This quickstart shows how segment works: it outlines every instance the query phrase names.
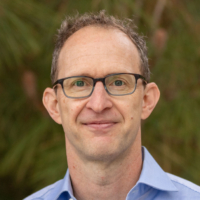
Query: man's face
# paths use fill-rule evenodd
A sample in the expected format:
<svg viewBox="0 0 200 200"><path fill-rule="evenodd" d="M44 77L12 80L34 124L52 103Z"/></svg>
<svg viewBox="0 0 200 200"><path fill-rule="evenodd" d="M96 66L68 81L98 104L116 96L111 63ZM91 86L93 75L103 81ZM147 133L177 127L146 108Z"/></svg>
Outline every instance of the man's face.
<svg viewBox="0 0 200 200"><path fill-rule="evenodd" d="M122 155L140 144L140 125L144 88L142 84L142 80L138 80L138 84L136 90L133 94L124 96L112 96L107 93L102 83L97 81L93 94L89 97L81 99L71 99L66 97L63 92L60 85L58 86L57 97L59 111L66 138L66 148L74 149L72 150L84 159L97 160L113 159ZM141 74L139 69L140 61L139 54L135 46L127 36L122 32L116 29L112 28L107 29L99 27L85 27L73 34L65 43L60 53L58 65L59 65L58 80L65 77L86 75L95 78L102 78L109 74L118 73L136 73Z"/></svg>

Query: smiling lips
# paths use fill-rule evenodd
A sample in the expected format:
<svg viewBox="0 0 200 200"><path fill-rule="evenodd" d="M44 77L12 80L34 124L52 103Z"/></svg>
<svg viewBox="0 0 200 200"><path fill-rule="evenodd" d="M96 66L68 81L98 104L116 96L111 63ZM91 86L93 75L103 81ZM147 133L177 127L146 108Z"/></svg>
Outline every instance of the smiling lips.
<svg viewBox="0 0 200 200"><path fill-rule="evenodd" d="M92 122L82 123L85 125L90 128L97 129L104 129L109 128L116 124L116 122L110 121L90 121Z"/></svg>

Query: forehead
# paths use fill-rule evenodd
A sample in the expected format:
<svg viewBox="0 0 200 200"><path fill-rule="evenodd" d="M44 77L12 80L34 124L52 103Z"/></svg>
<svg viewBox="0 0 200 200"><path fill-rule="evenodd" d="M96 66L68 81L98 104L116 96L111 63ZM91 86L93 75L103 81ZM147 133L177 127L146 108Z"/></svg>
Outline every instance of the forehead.
<svg viewBox="0 0 200 200"><path fill-rule="evenodd" d="M61 50L58 61L58 78L61 78L69 76L80 75L100 76L104 76L108 74L115 73L125 72L132 73L139 73L140 59L138 51L134 44L126 34L116 28L107 27L103 27L89 26L81 29L68 38Z"/></svg>

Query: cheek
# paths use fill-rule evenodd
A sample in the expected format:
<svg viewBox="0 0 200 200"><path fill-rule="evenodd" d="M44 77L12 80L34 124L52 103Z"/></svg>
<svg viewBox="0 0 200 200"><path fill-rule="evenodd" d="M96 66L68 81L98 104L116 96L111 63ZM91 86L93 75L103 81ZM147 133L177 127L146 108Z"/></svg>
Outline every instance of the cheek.
<svg viewBox="0 0 200 200"><path fill-rule="evenodd" d="M84 107L81 102L77 101L73 99L69 99L65 97L62 97L60 100L61 105L60 106L61 114L62 118L63 126L66 124L67 125L76 123L78 116L80 113L83 107Z"/></svg>
<svg viewBox="0 0 200 200"><path fill-rule="evenodd" d="M129 121L130 119L132 124L133 120L140 121L141 118L142 104L140 100L135 98L136 99L132 98L126 99L121 106L121 112L125 119Z"/></svg>
<svg viewBox="0 0 200 200"><path fill-rule="evenodd" d="M62 123L63 127L65 124L68 124L74 109L71 105L71 104L68 98L62 95L61 95L59 99L59 108L61 115Z"/></svg>

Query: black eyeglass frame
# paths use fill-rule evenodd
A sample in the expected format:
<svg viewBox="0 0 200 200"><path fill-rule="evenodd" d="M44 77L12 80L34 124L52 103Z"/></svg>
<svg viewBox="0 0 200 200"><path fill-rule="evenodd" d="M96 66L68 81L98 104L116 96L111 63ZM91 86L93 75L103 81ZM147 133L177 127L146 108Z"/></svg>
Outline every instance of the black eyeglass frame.
<svg viewBox="0 0 200 200"><path fill-rule="evenodd" d="M106 76L103 78L94 78L87 76L75 76L67 77L60 79L57 80L53 85L53 89L57 90L56 89L55 85L60 84L62 87L63 92L67 98L77 99L86 98L92 95L93 92L96 84L98 81L102 82L107 93L113 96L122 96L129 95L135 92L137 85L137 83L138 79L142 79L144 85L148 84L148 83L145 78L145 77L141 76L143 75L132 73L117 73L113 74L110 74ZM135 78L135 87L132 92L125 94L114 94L110 93L106 86L105 81L106 78L110 76L116 75L120 75L122 74L126 74L133 75ZM66 94L64 88L63 84L64 80L71 78L78 78L80 77L87 78L91 78L93 81L93 87L90 94L86 96L80 97L71 97Z"/></svg>

